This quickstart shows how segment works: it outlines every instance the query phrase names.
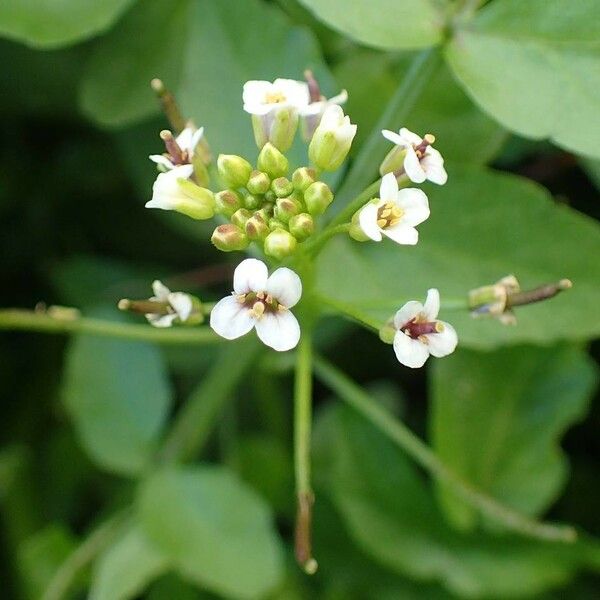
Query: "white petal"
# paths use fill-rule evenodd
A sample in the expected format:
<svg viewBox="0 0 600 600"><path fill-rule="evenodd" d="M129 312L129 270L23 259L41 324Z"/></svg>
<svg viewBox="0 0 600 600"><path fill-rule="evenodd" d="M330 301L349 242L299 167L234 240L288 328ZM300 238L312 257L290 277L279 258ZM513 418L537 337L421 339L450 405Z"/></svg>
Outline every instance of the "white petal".
<svg viewBox="0 0 600 600"><path fill-rule="evenodd" d="M399 134L389 130L382 130L382 135L391 142L396 145L402 146L402 147L406 146L406 142Z"/></svg>
<svg viewBox="0 0 600 600"><path fill-rule="evenodd" d="M172 326L173 322L177 317L177 314L172 313L164 315L152 314L146 314L145 316L149 323L153 326L159 328L166 328Z"/></svg>
<svg viewBox="0 0 600 600"><path fill-rule="evenodd" d="M427 340L430 354L436 357L443 357L452 353L456 348L458 341L457 334L453 326L448 323L442 321L438 321L444 326L444 330L438 333L426 334L425 336Z"/></svg>
<svg viewBox="0 0 600 600"><path fill-rule="evenodd" d="M418 232L415 228L399 222L397 225L382 230L382 233L387 237L398 244L407 245L415 245L418 241Z"/></svg>
<svg viewBox="0 0 600 600"><path fill-rule="evenodd" d="M339 104L337 105L343 104L347 101L348 97L348 95L347 90L343 89L339 94L328 99L327 102L329 104Z"/></svg>
<svg viewBox="0 0 600 600"><path fill-rule="evenodd" d="M426 175L421 165L416 153L412 147L408 147L403 166L406 173L410 180L416 183L423 183L426 179Z"/></svg>
<svg viewBox="0 0 600 600"><path fill-rule="evenodd" d="M250 292L261 292L265 291L268 275L268 270L266 265L262 261L255 259L245 259L235 268L234 275L233 285L235 293L240 294L244 294Z"/></svg>
<svg viewBox="0 0 600 600"><path fill-rule="evenodd" d="M219 301L212 310L210 316L210 327L219 335L227 339L235 339L244 335L250 331L254 326L256 321L251 312L248 308L241 304L235 296L229 296Z"/></svg>
<svg viewBox="0 0 600 600"><path fill-rule="evenodd" d="M375 241L381 241L382 239L381 229L377 224L377 218L378 210L382 203L380 202L370 202L362 208L359 214L359 224L365 235Z"/></svg>
<svg viewBox="0 0 600 600"><path fill-rule="evenodd" d="M416 301L410 301L406 303L399 309L394 317L394 325L396 329L400 329L408 322L415 318L419 313L423 312L423 306L420 302Z"/></svg>
<svg viewBox="0 0 600 600"><path fill-rule="evenodd" d="M285 104L301 109L305 108L310 102L310 95L307 83L290 79L283 79L279 78L273 82L273 86L276 90L281 92L285 96L286 100Z"/></svg>
<svg viewBox="0 0 600 600"><path fill-rule="evenodd" d="M168 300L170 305L175 311L182 322L185 322L189 317L192 311L193 305L192 300L188 294L180 292L169 293Z"/></svg>
<svg viewBox="0 0 600 600"><path fill-rule="evenodd" d="M395 175L392 173L387 173L382 179L380 187L380 199L384 202L395 201L398 195L398 184Z"/></svg>
<svg viewBox="0 0 600 600"><path fill-rule="evenodd" d="M427 346L418 340L411 338L399 330L395 335L393 345L396 356L400 363L411 368L419 368L423 366L429 356L429 351Z"/></svg>
<svg viewBox="0 0 600 600"><path fill-rule="evenodd" d="M152 284L153 293L156 300L161 301L168 301L169 294L171 293L168 287L166 287L160 280L155 280Z"/></svg>
<svg viewBox="0 0 600 600"><path fill-rule="evenodd" d="M344 114L343 110L340 106L336 105L329 105L324 112L320 122L320 127L330 130L334 130L343 124L344 118Z"/></svg>
<svg viewBox="0 0 600 600"><path fill-rule="evenodd" d="M185 127L176 138L176 142L181 149L189 151L193 149L192 145L192 141L194 133L194 129L191 127Z"/></svg>
<svg viewBox="0 0 600 600"><path fill-rule="evenodd" d="M422 190L415 188L400 189L397 195L396 205L403 210L402 220L402 224L408 225L413 227L425 221L430 215L429 205L427 196Z"/></svg>
<svg viewBox="0 0 600 600"><path fill-rule="evenodd" d="M261 80L252 80L246 82L243 86L243 91L242 95L244 104L255 104L262 103L268 93L272 90L273 86L272 82Z"/></svg>
<svg viewBox="0 0 600 600"><path fill-rule="evenodd" d="M423 140L421 137L404 127L399 130L400 136L406 141L412 145L416 145L416 146L420 145Z"/></svg>
<svg viewBox="0 0 600 600"><path fill-rule="evenodd" d="M150 155L149 158L154 162L159 165L161 165L165 167L170 170L174 168L176 166L167 157L161 154L159 155Z"/></svg>
<svg viewBox="0 0 600 600"><path fill-rule="evenodd" d="M302 293L302 284L299 276L292 270L285 267L281 267L274 271L267 281L265 291L276 299L281 304L287 308L290 308L297 304L301 297Z"/></svg>
<svg viewBox="0 0 600 600"><path fill-rule="evenodd" d="M440 153L436 150L434 148L428 147L424 156L421 161L421 164L427 175L427 179L439 185L443 185L447 182L448 176L444 167L444 161Z"/></svg>
<svg viewBox="0 0 600 600"><path fill-rule="evenodd" d="M278 351L286 351L292 349L297 345L300 338L300 328L297 320L293 314L288 310L284 310L277 313L265 314L256 323L256 330L259 338L268 346Z"/></svg>
<svg viewBox="0 0 600 600"><path fill-rule="evenodd" d="M428 290L423 312L425 316L428 321L432 322L436 320L440 309L440 295L438 289L432 288Z"/></svg>
<svg viewBox="0 0 600 600"><path fill-rule="evenodd" d="M200 127L199 129L195 131L192 137L191 145L190 150L194 150L195 148L198 144L204 133L204 127Z"/></svg>

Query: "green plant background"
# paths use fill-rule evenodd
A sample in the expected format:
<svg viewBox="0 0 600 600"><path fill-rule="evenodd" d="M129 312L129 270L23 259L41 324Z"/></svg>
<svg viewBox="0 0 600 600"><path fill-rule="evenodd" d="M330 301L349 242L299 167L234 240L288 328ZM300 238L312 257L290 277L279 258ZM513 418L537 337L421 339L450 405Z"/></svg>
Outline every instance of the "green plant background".
<svg viewBox="0 0 600 600"><path fill-rule="evenodd" d="M321 567L314 577L305 576L293 561L292 357L267 352L250 338L226 345L167 345L79 335L70 338L9 331L0 335L1 418L0 423L0 576L3 598L55 600L59 598L182 600L213 597L288 599L597 598L600 557L598 408L592 404L598 378L593 340L600 332L600 238L598 198L600 179L600 2L596 0L493 0L486 2L431 0L96 0L21 0L0 4L0 107L3 118L0 178L2 307L32 307L38 302L79 307L86 316L118 320L114 304L120 296L146 297L154 277L213 301L227 292L238 256L220 254L209 244L210 225L144 208L155 172L146 156L159 148L157 133L165 124L147 83L158 75L174 91L185 113L204 126L213 150L256 156L249 119L241 109L241 86L246 79L299 77L307 66L314 70L328 96L348 88L347 112L360 127L347 175L333 209L337 210L374 178L385 149L380 126L434 132L449 167L446 187L425 186L433 209L416 248L335 240L322 253L316 276L317 289L379 320L435 285L445 298L464 298L468 290L514 272L526 288L569 276L575 288L547 303L520 309L517 328L473 319L458 310L444 309L441 317L457 325L461 348L417 373L401 367L377 337L337 318L317 322L315 348L362 386L367 396L410 426L450 468L484 492L527 515L575 525L581 533L576 544L545 542L510 533L474 511L445 484L428 479L404 452L320 383L315 388L314 484L315 488L314 551ZM428 67L417 88L401 87L408 71L421 63ZM300 164L306 151L298 142L292 156Z"/></svg>

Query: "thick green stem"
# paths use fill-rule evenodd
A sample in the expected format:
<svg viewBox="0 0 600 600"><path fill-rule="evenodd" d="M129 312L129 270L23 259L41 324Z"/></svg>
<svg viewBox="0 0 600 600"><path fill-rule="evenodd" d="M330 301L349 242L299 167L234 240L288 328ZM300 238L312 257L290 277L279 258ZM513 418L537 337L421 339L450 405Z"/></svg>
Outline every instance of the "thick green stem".
<svg viewBox="0 0 600 600"><path fill-rule="evenodd" d="M396 130L405 125L405 121L416 104L430 76L439 65L440 53L435 47L421 51L414 59L400 85L397 89L367 140L363 145L340 189L336 194L336 202L343 206L358 190L363 189L375 174L379 165L390 143L381 135L381 129L389 129Z"/></svg>
<svg viewBox="0 0 600 600"><path fill-rule="evenodd" d="M356 384L323 358L316 357L314 362L316 375L344 401L355 409L399 446L436 479L446 484L467 503L475 508L482 514L505 526L506 528L523 535L547 541L574 542L578 536L574 527L541 523L502 504L493 498L478 490L449 468L436 456L428 446L384 408L375 402Z"/></svg>
<svg viewBox="0 0 600 600"><path fill-rule="evenodd" d="M45 313L16 309L0 310L0 330L14 330L33 331L43 333L66 334L86 334L132 340L148 341L164 344L211 344L224 341L207 327L177 327L166 329L155 328L149 325L139 324L130 324L76 316L72 318L58 318Z"/></svg>
<svg viewBox="0 0 600 600"><path fill-rule="evenodd" d="M295 470L297 501L297 511L295 537L295 551L297 560L307 573L312 574L317 571L317 563L312 555L311 531L312 513L312 507L314 500L311 484L310 453L312 417L312 337L309 327L305 327L297 352L294 393L294 448Z"/></svg>
<svg viewBox="0 0 600 600"><path fill-rule="evenodd" d="M313 240L304 247L305 252L314 256L318 253L328 240L337 235L343 233L347 233L350 229L352 223L341 223L341 224L329 227Z"/></svg>
<svg viewBox="0 0 600 600"><path fill-rule="evenodd" d="M248 337L223 347L218 358L208 373L190 396L176 417L164 443L160 458L165 461L184 461L196 457L209 437L215 423L221 414L261 348L254 338Z"/></svg>

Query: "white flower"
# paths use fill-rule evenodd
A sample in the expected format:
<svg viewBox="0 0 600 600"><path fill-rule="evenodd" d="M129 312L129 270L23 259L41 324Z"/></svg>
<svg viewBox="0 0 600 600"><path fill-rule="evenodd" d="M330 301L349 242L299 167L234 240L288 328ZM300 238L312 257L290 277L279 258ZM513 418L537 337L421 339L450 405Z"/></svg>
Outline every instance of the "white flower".
<svg viewBox="0 0 600 600"><path fill-rule="evenodd" d="M253 115L263 116L274 110L286 107L291 107L301 111L305 109L308 105L310 100L308 86L305 82L280 78L272 82L258 80L254 80L246 82L243 87L243 96L244 110Z"/></svg>
<svg viewBox="0 0 600 600"><path fill-rule="evenodd" d="M415 245L418 240L418 232L414 227L429 218L430 212L427 197L423 191L415 188L407 188L399 190L396 177L390 173L383 177L380 188L380 198L372 201L363 207L358 216L359 225L366 236L375 241L381 241L384 235L397 243Z"/></svg>
<svg viewBox="0 0 600 600"><path fill-rule="evenodd" d="M144 205L148 208L156 208L166 210L173 210L199 220L211 218L214 214L215 202L213 194L209 190L200 187L188 180L194 169L193 164L178 165L166 172L159 174L153 186L153 198Z"/></svg>
<svg viewBox="0 0 600 600"><path fill-rule="evenodd" d="M430 145L435 141L435 137L429 134L422 138L405 128L401 128L398 133L387 130L381 131L384 137L395 144L397 148L393 149L384 160L381 169L382 174L397 168L387 169L387 165L393 162L394 156L399 151L405 152L403 160L404 171L412 182L421 183L427 180L440 185L446 184L447 174L444 167L444 160L440 153Z"/></svg>
<svg viewBox="0 0 600 600"><path fill-rule="evenodd" d="M394 318L394 326L396 330L393 342L394 351L400 363L411 368L419 368L424 364L429 356L442 357L451 354L456 348L458 341L456 332L450 324L436 319L440 308L440 297L438 289L429 289L424 305L417 301L409 301L397 312Z"/></svg>
<svg viewBox="0 0 600 600"><path fill-rule="evenodd" d="M278 351L290 350L296 346L300 337L300 328L297 320L289 309L299 302L302 292L302 285L299 277L295 272L285 267L279 268L269 276L267 267L262 261L255 259L246 259L239 264L234 273L233 293L217 303L211 312L210 325L217 334L227 339L235 339L244 335L254 328L262 342Z"/></svg>
<svg viewBox="0 0 600 600"><path fill-rule="evenodd" d="M309 158L320 170L335 171L342 164L348 153L357 130L357 125L351 123L349 117L344 115L343 109L337 105L330 105L323 115L319 124L315 131L309 146Z"/></svg>
<svg viewBox="0 0 600 600"><path fill-rule="evenodd" d="M305 141L309 141L312 137L315 131L321 122L322 118L328 109L333 106L338 106L345 103L348 98L347 90L342 90L339 94L328 99L322 96L318 90L318 99L311 101L309 105L303 109L301 113L303 120L302 134Z"/></svg>
<svg viewBox="0 0 600 600"><path fill-rule="evenodd" d="M188 320L192 313L194 307L194 303L191 296L182 292L171 292L161 281L155 280L152 285L154 296L150 297L150 301L164 303L166 304L167 314L154 313L145 315L150 324L156 327L163 328L172 326L175 320L182 323Z"/></svg>
<svg viewBox="0 0 600 600"><path fill-rule="evenodd" d="M186 126L175 139L176 145L181 151L181 156L175 157L163 154L157 155L150 155L150 159L158 165L161 170L170 170L179 165L192 163L196 148L203 136L204 128L197 129L191 126Z"/></svg>

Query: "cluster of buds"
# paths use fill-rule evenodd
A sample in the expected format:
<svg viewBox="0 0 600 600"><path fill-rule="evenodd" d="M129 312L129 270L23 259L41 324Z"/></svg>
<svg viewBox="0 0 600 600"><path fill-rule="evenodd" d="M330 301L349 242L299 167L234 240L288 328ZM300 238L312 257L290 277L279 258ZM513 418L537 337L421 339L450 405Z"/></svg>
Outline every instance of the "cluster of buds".
<svg viewBox="0 0 600 600"><path fill-rule="evenodd" d="M259 244L266 255L280 260L294 252L298 242L303 242L314 232L316 216L322 215L333 200L333 193L325 183L318 180L315 169L301 166L290 175L288 159L272 144L268 141L260 151L255 170L243 157L232 155L220 155L217 162L219 175L227 188L215 194L216 212L227 218L229 223L217 226L211 238L214 245L222 251L244 250L252 242Z"/></svg>

